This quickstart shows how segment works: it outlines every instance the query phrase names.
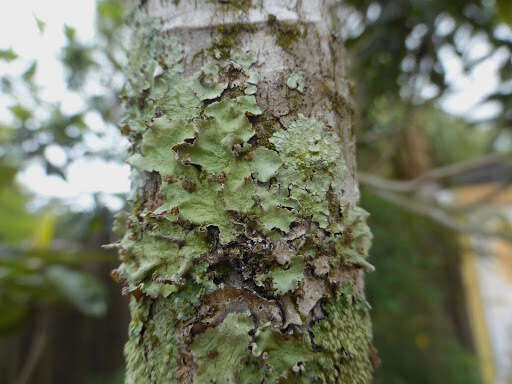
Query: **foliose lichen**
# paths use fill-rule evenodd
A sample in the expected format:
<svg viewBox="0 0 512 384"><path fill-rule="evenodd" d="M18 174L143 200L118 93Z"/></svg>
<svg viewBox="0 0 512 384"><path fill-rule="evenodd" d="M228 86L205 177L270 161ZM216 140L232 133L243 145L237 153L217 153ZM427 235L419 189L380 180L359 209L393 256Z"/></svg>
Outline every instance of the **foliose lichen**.
<svg viewBox="0 0 512 384"><path fill-rule="evenodd" d="M138 17L134 44L127 67L128 80L122 95L126 105L126 116L122 123L122 130L134 145L128 161L145 181L132 213L119 216L116 226L123 238L112 246L118 248L121 264L113 273L114 280L124 284L123 294L130 296L132 317L126 349L127 383L368 383L371 372L368 355L371 333L365 300L353 285L361 269L369 270L373 267L366 261L371 240L364 210L350 205L343 198L343 182L347 173L338 133L318 118L300 114L284 128L274 126L263 140L257 138L255 121L269 121L257 101L259 76L254 55L230 43L216 48L197 72L185 75L182 48L176 38L161 36L158 21ZM298 73L289 78L287 86L302 93L305 85L303 74Z"/></svg>
<svg viewBox="0 0 512 384"><path fill-rule="evenodd" d="M287 85L290 89L297 90L300 94L304 93L305 88L305 84L304 73L300 71L292 73L288 78L287 81Z"/></svg>

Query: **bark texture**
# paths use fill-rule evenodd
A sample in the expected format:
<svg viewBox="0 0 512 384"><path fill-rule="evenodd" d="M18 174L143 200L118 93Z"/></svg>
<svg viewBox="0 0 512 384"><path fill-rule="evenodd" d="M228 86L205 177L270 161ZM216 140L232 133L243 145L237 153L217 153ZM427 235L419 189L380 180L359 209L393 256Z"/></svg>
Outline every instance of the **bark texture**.
<svg viewBox="0 0 512 384"><path fill-rule="evenodd" d="M134 17L135 28L127 71L128 81L123 94L128 112L121 128L134 144L129 162L134 168L134 212L119 216L117 225L124 235L118 244L121 265L112 276L124 284L123 293L131 296L131 322L125 351L127 362L127 383L370 383L372 367L371 327L363 291L363 271L373 268L366 260L372 237L366 224L367 213L357 207L358 192L354 177L354 147L349 83L345 79L341 48L333 33L331 0L294 1L290 0L170 1L144 0Z"/></svg>

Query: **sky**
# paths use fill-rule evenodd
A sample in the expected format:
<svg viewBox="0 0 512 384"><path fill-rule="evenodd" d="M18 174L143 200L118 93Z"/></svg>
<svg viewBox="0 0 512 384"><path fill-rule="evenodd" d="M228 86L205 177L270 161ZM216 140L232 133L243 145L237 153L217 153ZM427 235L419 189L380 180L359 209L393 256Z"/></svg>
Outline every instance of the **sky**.
<svg viewBox="0 0 512 384"><path fill-rule="evenodd" d="M13 48L22 59L15 61L16 65L0 62L0 75L7 74L17 75L23 72L34 59L38 60L36 82L44 88L41 96L48 101L61 101L63 110L67 112L79 111L83 104L79 96L66 90L63 69L58 59L59 52L65 42L64 24L75 27L79 41L90 41L94 39L95 29L95 0L19 0L0 7L0 49ZM40 165L32 163L19 175L19 180L29 191L38 192L33 204L41 205L50 198L55 197L64 199L76 208L81 209L91 207L93 203L92 193L100 193L101 198L113 209L120 208L121 200L112 195L119 193L126 193L129 189L129 167L114 162L77 160L69 168L67 182L55 176L47 176ZM494 104L475 106L499 85L495 70L505 55L499 52L476 68L469 76L462 73L462 65L448 47L440 52L452 86L453 92L442 100L441 105L447 112L473 119L481 119L496 114L500 109ZM91 135L89 145L100 150L102 146L115 145L124 139L115 132L108 131L107 137L100 143ZM0 121L9 121L10 115L8 111L9 101L5 96L0 95ZM477 41L472 52L476 57L485 53L489 49L485 41ZM47 156L57 162L63 155L58 147L51 147L48 151ZM90 113L85 120L101 130L101 119ZM45 22L46 26L43 35L38 29L35 17Z"/></svg>
<svg viewBox="0 0 512 384"><path fill-rule="evenodd" d="M19 0L1 8L0 15L0 49L12 48L22 59L15 61L16 65L0 63L0 76L7 73L14 75L23 73L34 59L39 60L35 80L42 88L41 97L48 101L61 101L63 112L72 113L78 111L84 106L80 96L75 93L67 91L64 76L63 68L58 59L59 52L65 43L64 24L76 28L78 41L92 41L95 35L95 0ZM45 204L49 198L62 198L74 208L81 209L93 207L94 202L92 193L100 193L100 198L113 209L121 208L121 200L112 195L129 192L129 165L99 160L78 160L69 166L66 182L57 176L47 176L40 164L32 163L19 175L19 180L28 190L37 194L33 203L37 207ZM104 127L100 118L93 113L88 113L85 119L88 125L107 132L106 136L99 140L92 134L85 138L89 147L98 150L116 145L124 139L114 130ZM8 109L9 99L0 95L0 121L8 121L10 117ZM59 162L65 154L56 146L49 148L46 154L52 161ZM40 32L37 26L36 17L46 23L44 33ZM90 88L95 84L88 84Z"/></svg>

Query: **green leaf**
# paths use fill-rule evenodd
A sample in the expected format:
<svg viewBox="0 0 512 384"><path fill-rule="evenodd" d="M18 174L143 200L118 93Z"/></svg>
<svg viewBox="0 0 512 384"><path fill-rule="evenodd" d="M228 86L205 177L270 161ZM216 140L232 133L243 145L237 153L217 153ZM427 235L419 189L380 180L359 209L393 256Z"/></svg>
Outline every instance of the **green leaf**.
<svg viewBox="0 0 512 384"><path fill-rule="evenodd" d="M10 105L9 109L14 116L15 117L23 121L25 121L32 117L32 113L30 110L19 104L15 104L17 105L11 106Z"/></svg>
<svg viewBox="0 0 512 384"><path fill-rule="evenodd" d="M41 34L43 34L46 26L46 23L40 19L36 16L34 14L34 18L36 22L37 26L38 29Z"/></svg>
<svg viewBox="0 0 512 384"><path fill-rule="evenodd" d="M118 1L104 0L98 3L98 12L100 17L112 20L116 24L122 23L123 19L124 9Z"/></svg>
<svg viewBox="0 0 512 384"><path fill-rule="evenodd" d="M97 316L101 316L105 314L107 309L107 297L105 289L96 279L82 272L76 271L64 266L56 265L46 268L46 277L55 288L60 295L82 312L88 315Z"/></svg>
<svg viewBox="0 0 512 384"><path fill-rule="evenodd" d="M11 48L7 49L0 49L0 60L4 60L8 62L12 61L18 58L19 57Z"/></svg>
<svg viewBox="0 0 512 384"><path fill-rule="evenodd" d="M64 28L65 35L68 40L70 42L74 40L76 35L76 31L75 28L65 25Z"/></svg>
<svg viewBox="0 0 512 384"><path fill-rule="evenodd" d="M46 211L42 216L36 229L33 240L34 242L34 248L37 250L41 250L48 249L50 244L53 239L55 229L56 217L54 213L50 211Z"/></svg>
<svg viewBox="0 0 512 384"><path fill-rule="evenodd" d="M33 62L28 69L24 72L22 76L25 81L30 83L33 79L36 72L37 66L37 61L33 61Z"/></svg>

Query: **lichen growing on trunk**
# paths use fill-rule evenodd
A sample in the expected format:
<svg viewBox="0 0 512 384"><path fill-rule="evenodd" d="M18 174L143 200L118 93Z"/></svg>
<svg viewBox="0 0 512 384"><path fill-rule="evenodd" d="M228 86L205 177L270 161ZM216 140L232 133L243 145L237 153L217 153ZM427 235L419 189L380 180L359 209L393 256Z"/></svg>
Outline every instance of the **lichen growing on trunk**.
<svg viewBox="0 0 512 384"><path fill-rule="evenodd" d="M306 68L282 69L285 81L263 80L257 53L239 36L220 52L214 43L223 37L224 28L210 28L213 49L193 48L181 45L180 36L189 32L163 33L161 23L141 12L137 17L127 73L127 83L122 95L127 108L122 130L134 144L128 160L144 182L132 213L117 224L125 232L118 244L121 263L112 276L124 285L123 294L131 296L132 317L126 349L127 383L370 383L372 368L370 360L371 331L367 306L362 289L362 270L373 268L366 260L371 240L365 212L345 197L349 172L340 128L332 125L344 118L326 95L320 101L335 118L311 110L320 90L326 87ZM279 36L271 37L280 20L269 16L268 21L243 29L244 35L264 34L279 46ZM293 47L305 33L297 33L297 38L282 48L282 54L293 56ZM196 70L187 59L200 57L201 61ZM281 94L282 108L272 101Z"/></svg>

